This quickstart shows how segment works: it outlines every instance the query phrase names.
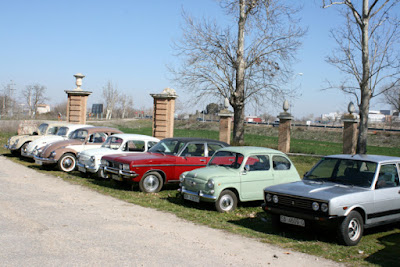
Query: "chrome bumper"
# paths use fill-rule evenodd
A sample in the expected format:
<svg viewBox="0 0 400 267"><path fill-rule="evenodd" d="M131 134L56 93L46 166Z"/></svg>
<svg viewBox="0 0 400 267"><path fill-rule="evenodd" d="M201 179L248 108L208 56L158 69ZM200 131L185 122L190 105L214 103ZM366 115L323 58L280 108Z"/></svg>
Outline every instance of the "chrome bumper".
<svg viewBox="0 0 400 267"><path fill-rule="evenodd" d="M188 190L183 187L182 187L177 190L182 194L186 194L190 195L199 196L201 200L203 200L207 202L215 202L217 198L217 197L213 195L205 194L201 191L197 192Z"/></svg>
<svg viewBox="0 0 400 267"><path fill-rule="evenodd" d="M117 175L123 178L134 178L140 175L132 171L126 171L115 168L110 167L106 166L102 166L103 169L105 174L109 174L108 173L112 174Z"/></svg>
<svg viewBox="0 0 400 267"><path fill-rule="evenodd" d="M76 163L76 164L78 168L79 170L79 168L86 169L87 172L96 173L98 170L99 169L94 166L93 167L83 164L79 162Z"/></svg>
<svg viewBox="0 0 400 267"><path fill-rule="evenodd" d="M57 160L48 158L44 158L36 156L34 156L35 163L40 165L49 164L53 164L57 163Z"/></svg>

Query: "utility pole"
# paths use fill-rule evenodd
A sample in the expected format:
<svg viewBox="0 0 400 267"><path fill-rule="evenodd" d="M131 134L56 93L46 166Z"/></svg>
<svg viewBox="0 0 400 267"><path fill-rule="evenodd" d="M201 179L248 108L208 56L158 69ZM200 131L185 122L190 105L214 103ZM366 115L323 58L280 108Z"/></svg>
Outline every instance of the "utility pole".
<svg viewBox="0 0 400 267"><path fill-rule="evenodd" d="M17 89L14 88L15 84L11 79L9 86L8 84L9 93L11 104L11 108L10 117L13 117L13 114L15 106L15 102L13 98L14 91Z"/></svg>

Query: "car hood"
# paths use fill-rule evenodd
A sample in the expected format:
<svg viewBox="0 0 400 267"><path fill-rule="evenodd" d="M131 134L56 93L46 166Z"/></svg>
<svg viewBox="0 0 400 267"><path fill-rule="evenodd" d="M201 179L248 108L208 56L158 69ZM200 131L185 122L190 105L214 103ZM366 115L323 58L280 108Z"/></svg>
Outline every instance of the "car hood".
<svg viewBox="0 0 400 267"><path fill-rule="evenodd" d="M102 148L89 149L85 150L80 153L81 156L85 156L89 157L94 155L95 156L102 157L100 156L111 154L118 154L122 155L121 152L121 150L117 150L108 148L100 147ZM130 154L125 154L128 155Z"/></svg>
<svg viewBox="0 0 400 267"><path fill-rule="evenodd" d="M206 167L200 168L190 171L185 174L185 179L192 179L208 181L210 179L216 177L220 178L227 177L237 176L238 174L238 169L234 169L226 167L220 166L208 166Z"/></svg>
<svg viewBox="0 0 400 267"><path fill-rule="evenodd" d="M296 196L315 199L326 200L328 201L334 198L339 197L346 195L369 191L369 188L365 188L343 185L335 183L327 182L322 183L320 182L307 181L303 180L303 181L289 183L272 186L266 188L263 190L270 192L281 194Z"/></svg>
<svg viewBox="0 0 400 267"><path fill-rule="evenodd" d="M42 153L42 157L49 157L51 152L63 147L74 145L82 145L83 143L83 141L75 139L67 139L69 140L65 140L54 142L49 144L43 149Z"/></svg>
<svg viewBox="0 0 400 267"><path fill-rule="evenodd" d="M106 155L101 158L105 160L124 163L128 163L135 162L133 163L134 165L141 164L162 164L175 163L176 159L176 156L170 155L165 155L160 153L144 152L145 153L136 154L126 153L110 155Z"/></svg>
<svg viewBox="0 0 400 267"><path fill-rule="evenodd" d="M64 137L55 135L53 135L51 136L42 137L30 143L29 144L27 148L28 152L29 151L33 150L37 145L39 148L47 144L58 141L66 139Z"/></svg>

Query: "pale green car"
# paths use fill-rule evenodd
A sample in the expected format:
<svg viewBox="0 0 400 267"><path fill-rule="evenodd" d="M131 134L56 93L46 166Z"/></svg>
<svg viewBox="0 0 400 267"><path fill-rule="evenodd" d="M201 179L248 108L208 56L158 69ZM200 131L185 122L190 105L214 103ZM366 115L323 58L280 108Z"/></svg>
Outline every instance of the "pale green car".
<svg viewBox="0 0 400 267"><path fill-rule="evenodd" d="M295 167L289 158L283 153L273 149L258 147L227 147L217 151L212 158L206 167L183 173L180 178L180 186L179 190L185 200L196 202L214 202L216 209L220 212L226 212L234 210L239 202L262 200L264 199L263 191L265 187L277 184L287 183L301 180L299 175Z"/></svg>

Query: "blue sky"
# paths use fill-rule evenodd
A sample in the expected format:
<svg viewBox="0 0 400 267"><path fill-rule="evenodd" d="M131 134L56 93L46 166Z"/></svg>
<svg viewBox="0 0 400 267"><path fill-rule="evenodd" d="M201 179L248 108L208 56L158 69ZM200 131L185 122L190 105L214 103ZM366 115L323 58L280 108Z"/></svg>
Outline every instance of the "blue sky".
<svg viewBox="0 0 400 267"><path fill-rule="evenodd" d="M82 88L93 92L89 99L89 105L101 102L102 87L110 80L116 85L119 91L134 96L134 108L149 108L152 104L151 93L160 93L165 87L171 87L176 90L181 103L190 98L190 94L176 87L169 81L166 65L176 62L171 47L171 42L180 38L182 21L181 13L182 7L190 14L197 17L205 16L223 19L223 13L214 0L149 0L145 1L133 0L55 0L18 0L8 1L2 0L0 4L0 85L1 89L12 80L19 96L26 85L38 83L46 86L50 104L60 103L67 100L64 90L72 90L75 86L74 74L79 72L85 75ZM336 69L325 63L325 57L334 49L334 44L329 35L329 30L341 21L336 8L322 9L318 0L298 0L304 3L304 8L301 14L303 25L308 26L308 32L297 57L299 61L293 67L295 73L304 73L296 76L291 85L300 89L301 97L291 101L293 115L300 118L309 114L319 115L323 113L345 110L351 98L337 91L322 91L325 79L340 80L340 74ZM281 106L258 109L259 113L267 112L276 116L281 110ZM390 108L373 100L371 109ZM209 101L204 101L192 110L201 110ZM255 114L253 108L247 108L246 114Z"/></svg>

